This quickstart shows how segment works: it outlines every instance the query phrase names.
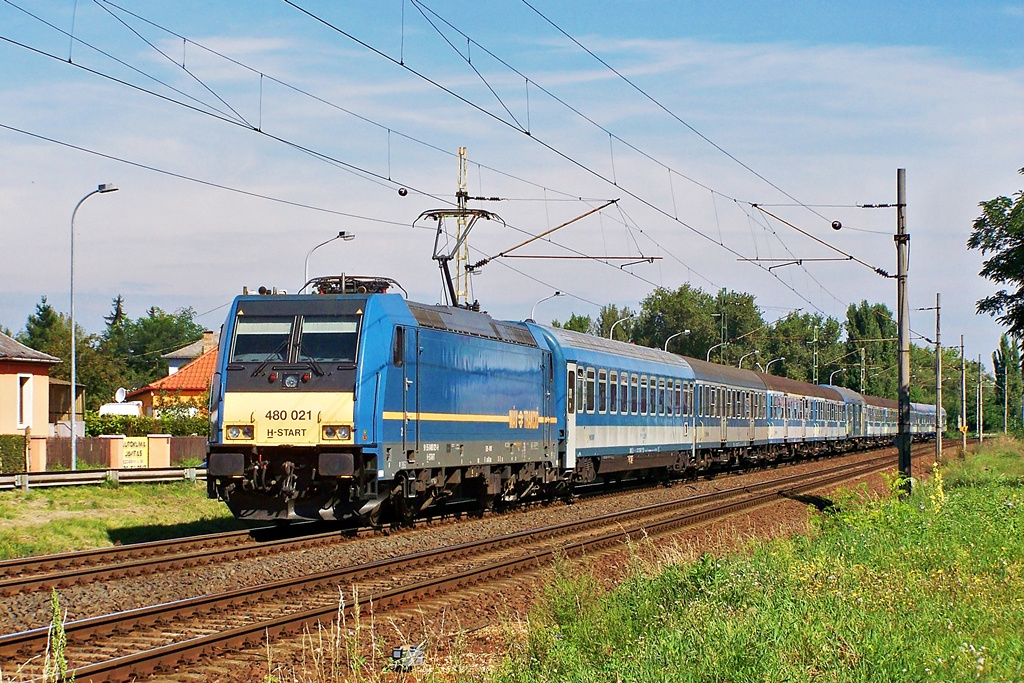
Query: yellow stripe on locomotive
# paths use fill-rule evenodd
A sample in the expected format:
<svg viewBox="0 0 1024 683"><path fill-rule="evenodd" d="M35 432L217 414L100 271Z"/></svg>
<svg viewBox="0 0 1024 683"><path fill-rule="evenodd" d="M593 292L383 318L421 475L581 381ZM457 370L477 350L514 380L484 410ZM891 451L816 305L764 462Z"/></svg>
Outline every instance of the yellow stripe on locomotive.
<svg viewBox="0 0 1024 683"><path fill-rule="evenodd" d="M353 424L354 406L352 392L291 394L279 392L234 392L224 395L223 422L223 439L225 443L265 446L312 446L322 444L353 444Z"/></svg>

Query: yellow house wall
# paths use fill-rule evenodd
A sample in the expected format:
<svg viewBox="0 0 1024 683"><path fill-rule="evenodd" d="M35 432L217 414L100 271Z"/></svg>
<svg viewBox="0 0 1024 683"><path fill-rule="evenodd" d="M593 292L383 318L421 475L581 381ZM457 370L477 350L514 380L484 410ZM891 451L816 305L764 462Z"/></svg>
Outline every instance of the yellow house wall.
<svg viewBox="0 0 1024 683"><path fill-rule="evenodd" d="M49 386L48 365L7 361L0 363L0 434L25 434L25 427L18 424L18 393L20 389L19 376L30 375L31 407L28 425L34 435L45 436L49 434L48 420L49 416Z"/></svg>
<svg viewBox="0 0 1024 683"><path fill-rule="evenodd" d="M143 414L150 417L154 417L154 410L178 404L185 404L198 398L204 398L207 392L185 391L170 393L164 395L155 395L150 390L146 392L130 396L128 400L136 400L142 402Z"/></svg>

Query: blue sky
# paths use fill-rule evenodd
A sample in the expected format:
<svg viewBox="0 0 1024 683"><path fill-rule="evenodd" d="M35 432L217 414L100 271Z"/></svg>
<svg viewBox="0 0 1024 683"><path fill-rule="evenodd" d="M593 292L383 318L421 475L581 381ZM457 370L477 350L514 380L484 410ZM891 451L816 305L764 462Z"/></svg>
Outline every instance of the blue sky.
<svg viewBox="0 0 1024 683"><path fill-rule="evenodd" d="M311 274L346 272L394 277L418 300L434 303L442 297L430 229L410 227L417 214L450 201L455 191L458 146L469 148L468 193L504 199L483 205L506 221L479 224L469 240L476 261L615 198L619 204L563 230L523 253L662 258L622 268L619 261L497 259L473 278L473 294L493 315L520 319L555 288L570 294L542 304L540 320L595 313L601 303L635 306L656 286L752 291L770 319L797 308L844 318L846 306L865 298L895 307L895 284L854 263L814 262L768 270L738 258L822 258L834 254L751 205L755 204L873 266L895 271L893 210L856 208L857 204L894 202L897 167L907 168L911 307L928 307L942 291L945 341L965 334L969 355L989 357L1000 331L991 318L974 315L974 302L995 288L977 276L982 257L964 247L980 201L1024 187L1024 68L1021 43L1024 3L531 2L532 6L639 87L639 93L522 2L294 1L347 36L284 2L215 3L77 2L73 48L69 36L75 2L0 2L0 151L0 324L18 331L42 294L62 312L68 309L69 214L77 201L101 181L122 189L84 204L76 222L76 314L88 331L100 331L112 298L122 293L133 317L155 304L169 310L191 305L210 329L222 323L223 306L246 285L298 289L307 250L341 230L357 233L355 241L328 245L310 257ZM930 336L932 313L913 313L912 328ZM26 132L127 161L133 165L32 137Z"/></svg>

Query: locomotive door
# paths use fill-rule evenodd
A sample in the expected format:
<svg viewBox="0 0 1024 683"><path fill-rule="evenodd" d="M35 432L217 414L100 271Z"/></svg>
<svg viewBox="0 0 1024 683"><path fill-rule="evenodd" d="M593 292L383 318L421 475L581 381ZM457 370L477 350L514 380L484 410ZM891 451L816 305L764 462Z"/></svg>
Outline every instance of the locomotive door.
<svg viewBox="0 0 1024 683"><path fill-rule="evenodd" d="M554 389L553 359L549 352L545 352L541 368L542 376L542 384L545 388L543 395L543 401L540 414L543 418L553 416L552 405L552 397ZM552 434L554 427L549 419L541 419L541 433L545 455L550 458L553 453L557 453L557 449L549 450L552 443Z"/></svg>
<svg viewBox="0 0 1024 683"><path fill-rule="evenodd" d="M567 470L574 470L576 465L576 403L577 399L576 390L577 375L575 363L567 363L566 378L566 399L564 409L565 413L565 460L563 467Z"/></svg>
<svg viewBox="0 0 1024 683"><path fill-rule="evenodd" d="M406 328L404 361L403 366L403 414L404 418L402 434L403 440L403 450L407 454L411 451L419 452L420 448L419 419L419 370L420 330L416 328Z"/></svg>

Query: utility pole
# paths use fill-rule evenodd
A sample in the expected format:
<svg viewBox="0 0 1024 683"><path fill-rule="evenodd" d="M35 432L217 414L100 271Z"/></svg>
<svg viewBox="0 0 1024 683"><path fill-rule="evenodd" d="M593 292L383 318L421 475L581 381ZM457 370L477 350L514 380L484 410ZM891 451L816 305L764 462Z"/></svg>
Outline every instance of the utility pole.
<svg viewBox="0 0 1024 683"><path fill-rule="evenodd" d="M818 385L818 330L816 326L813 330L813 384Z"/></svg>
<svg viewBox="0 0 1024 683"><path fill-rule="evenodd" d="M960 339L961 371L961 412L960 419L962 438L962 449L966 453L967 443L967 420L966 393L966 362L964 346L964 338L961 334Z"/></svg>
<svg viewBox="0 0 1024 683"><path fill-rule="evenodd" d="M976 416L979 444L983 443L983 429L982 384L983 378L982 355L979 353L978 362L978 382L977 387Z"/></svg>
<svg viewBox="0 0 1024 683"><path fill-rule="evenodd" d="M460 241L467 228L467 219L466 212L468 196L467 185L467 147L459 147L458 189L456 194L458 210L457 219L456 243ZM456 251L455 278L456 300L452 305L463 306L468 303L468 288L469 274L466 268L468 261L468 239Z"/></svg>
<svg viewBox="0 0 1024 683"><path fill-rule="evenodd" d="M1004 437L1008 431L1008 397L1006 363L1004 358L1003 364L1004 384Z"/></svg>
<svg viewBox="0 0 1024 683"><path fill-rule="evenodd" d="M865 385L866 359L866 347L860 347L860 393L863 394L865 390L864 383Z"/></svg>
<svg viewBox="0 0 1024 683"><path fill-rule="evenodd" d="M909 480L912 475L910 421L910 348L909 305L907 293L908 251L910 237L906 229L906 186L905 169L897 169L897 233L894 238L897 249L898 268L897 273L898 299L898 335L899 353L898 376L899 385L898 402L898 427L897 444L899 455L899 469L902 476Z"/></svg>
<svg viewBox="0 0 1024 683"><path fill-rule="evenodd" d="M942 459L942 450L943 432L945 428L942 418L942 357L940 315L941 314L940 293L936 293L935 336L936 370L936 413L935 417L936 443L935 462L940 463Z"/></svg>

